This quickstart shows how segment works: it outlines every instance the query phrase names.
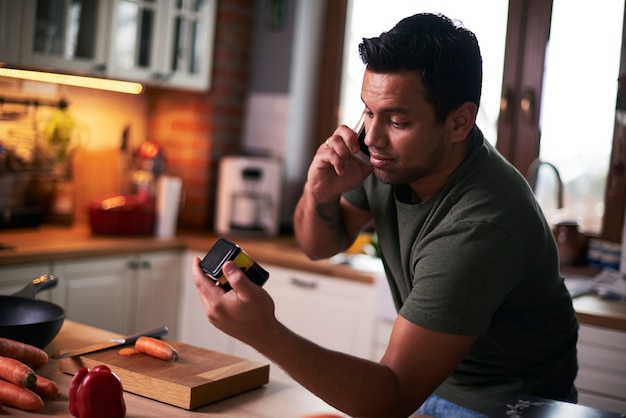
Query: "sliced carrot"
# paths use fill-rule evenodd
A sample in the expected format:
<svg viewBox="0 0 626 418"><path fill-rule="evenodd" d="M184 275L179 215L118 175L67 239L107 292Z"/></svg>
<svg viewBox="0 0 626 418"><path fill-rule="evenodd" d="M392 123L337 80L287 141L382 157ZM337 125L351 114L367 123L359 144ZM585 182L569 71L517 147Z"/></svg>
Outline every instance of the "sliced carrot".
<svg viewBox="0 0 626 418"><path fill-rule="evenodd" d="M5 357L0 357L0 378L18 385L25 387L32 387L36 382L36 374L30 367L16 359Z"/></svg>
<svg viewBox="0 0 626 418"><path fill-rule="evenodd" d="M135 349L137 353L143 353L160 359L169 361L174 360L178 360L179 356L177 351L168 343L162 340L151 337L141 336L135 343Z"/></svg>
<svg viewBox="0 0 626 418"><path fill-rule="evenodd" d="M39 348L34 346L10 339L0 337L0 356L13 358L29 365L36 369L44 366L48 361L48 356L46 352Z"/></svg>
<svg viewBox="0 0 626 418"><path fill-rule="evenodd" d="M34 391L44 399L55 399L60 394L59 389L57 384L53 381L37 374L37 379Z"/></svg>
<svg viewBox="0 0 626 418"><path fill-rule="evenodd" d="M124 347L119 350L118 353L119 354L123 356L129 356L133 355L137 353L135 349L132 347Z"/></svg>
<svg viewBox="0 0 626 418"><path fill-rule="evenodd" d="M40 396L30 390L10 382L0 380L0 403L12 406L22 410L33 411L41 408L44 404Z"/></svg>

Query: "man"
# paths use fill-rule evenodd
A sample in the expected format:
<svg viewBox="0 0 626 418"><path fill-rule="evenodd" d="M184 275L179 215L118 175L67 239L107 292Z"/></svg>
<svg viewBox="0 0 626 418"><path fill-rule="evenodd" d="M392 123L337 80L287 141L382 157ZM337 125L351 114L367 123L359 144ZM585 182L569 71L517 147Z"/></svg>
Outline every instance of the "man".
<svg viewBox="0 0 626 418"><path fill-rule="evenodd" d="M231 262L223 267L234 291L226 293L203 278L196 261L194 277L210 321L225 332L248 343L325 401L352 416L404 417L417 410L430 416L481 417L516 395L525 394L575 402L577 324L570 297L559 274L558 257L552 234L524 178L487 143L475 123L481 93L482 63L478 44L473 34L442 15L420 14L402 20L391 31L363 41L359 50L366 67L360 96L365 106L365 143L369 149L371 167L352 157L359 151L358 137L348 126L340 126L315 153L294 218L296 237L304 252L315 259L328 257L347 248L362 229L373 222L387 276L399 312L385 355L376 363L327 350L294 334L275 319L270 295L247 280Z"/></svg>

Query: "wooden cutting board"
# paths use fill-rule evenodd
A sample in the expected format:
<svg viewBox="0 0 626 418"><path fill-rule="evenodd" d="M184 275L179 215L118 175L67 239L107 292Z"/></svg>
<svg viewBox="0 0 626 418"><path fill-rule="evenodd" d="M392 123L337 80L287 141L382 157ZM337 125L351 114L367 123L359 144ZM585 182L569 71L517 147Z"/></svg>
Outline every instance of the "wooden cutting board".
<svg viewBox="0 0 626 418"><path fill-rule="evenodd" d="M179 353L179 361L165 361L142 354L123 356L118 353L120 347L114 348L77 357L60 359L59 366L63 372L74 374L83 367L92 368L97 365L106 365L120 378L124 390L139 395L186 409L193 409L261 386L269 382L269 365L244 359L175 341L166 339Z"/></svg>

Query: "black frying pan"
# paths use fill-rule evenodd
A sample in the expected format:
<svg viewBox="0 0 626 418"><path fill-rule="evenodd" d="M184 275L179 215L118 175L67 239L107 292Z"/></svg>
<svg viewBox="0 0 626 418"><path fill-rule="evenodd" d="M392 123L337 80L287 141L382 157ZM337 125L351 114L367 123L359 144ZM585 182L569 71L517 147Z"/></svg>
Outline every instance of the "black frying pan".
<svg viewBox="0 0 626 418"><path fill-rule="evenodd" d="M65 309L51 302L36 299L36 294L42 290L55 287L59 280L53 275L44 275L37 278L13 295L0 295L0 337L16 340L42 348L48 345L58 333L65 319Z"/></svg>

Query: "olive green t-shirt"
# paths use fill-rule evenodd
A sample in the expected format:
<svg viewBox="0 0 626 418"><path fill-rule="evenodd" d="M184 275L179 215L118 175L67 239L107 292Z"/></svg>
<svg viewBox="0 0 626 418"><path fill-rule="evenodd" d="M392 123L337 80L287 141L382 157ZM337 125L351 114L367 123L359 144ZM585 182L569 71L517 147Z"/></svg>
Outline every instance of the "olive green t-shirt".
<svg viewBox="0 0 626 418"><path fill-rule="evenodd" d="M479 129L475 127L469 153L438 193L425 202L409 204L402 198L407 186L394 186L378 182L372 174L356 189L344 195L350 204L372 212L382 258L398 313L407 320L426 328L452 334L478 336L476 343L457 369L436 391L440 397L486 414L520 393L562 400L570 391L577 372L576 347L578 325L569 295L559 271L557 250L551 231L525 179L484 138Z"/></svg>

